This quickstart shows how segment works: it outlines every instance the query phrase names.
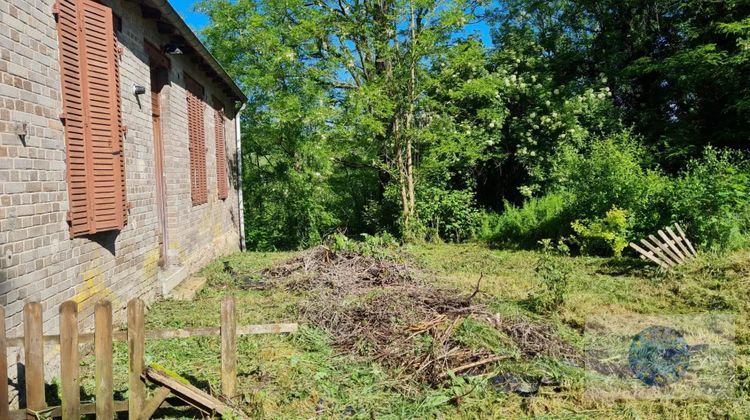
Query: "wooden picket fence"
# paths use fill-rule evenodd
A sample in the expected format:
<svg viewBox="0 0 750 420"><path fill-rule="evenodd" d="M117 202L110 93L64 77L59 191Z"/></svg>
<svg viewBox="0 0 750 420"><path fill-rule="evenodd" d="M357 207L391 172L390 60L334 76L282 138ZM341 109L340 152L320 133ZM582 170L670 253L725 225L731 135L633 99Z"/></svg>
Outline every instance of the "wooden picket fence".
<svg viewBox="0 0 750 420"><path fill-rule="evenodd" d="M674 227L677 233L669 227L657 232L661 240L654 235L641 239L642 248L638 243L631 242L629 245L639 254L641 259L653 262L665 269L675 266L684 262L688 259L696 256L697 253L693 245L686 236L679 224L675 223Z"/></svg>
<svg viewBox="0 0 750 420"><path fill-rule="evenodd" d="M42 306L38 303L27 303L24 308L24 337L6 338L4 307L0 307L0 384L8 384L7 347L23 347L25 358L25 392L26 408L11 411L7 386L0 386L0 419L20 419L46 417L61 417L65 419L79 419L81 415L93 414L102 419L112 419L116 412L128 412L129 419L148 419L160 406L169 404L164 400L171 394L195 407L203 407L206 414L221 413L219 400L194 387L174 381L145 365L145 340L209 336L221 336L221 392L225 402L235 396L237 372L237 337L241 335L294 332L298 324L276 324L237 326L235 303L233 296L225 296L221 304L221 326L175 329L144 330L145 304L141 299L131 300L127 306L127 330L113 330L112 304L107 301L97 302L94 313L95 327L94 332L78 332L78 311L76 302L66 301L59 308L60 335L43 335ZM45 400L44 347L48 344L59 344L60 354L61 406L48 406ZM115 401L113 393L113 341L128 341L128 401ZM95 366L95 402L82 404L80 398L79 345L94 344ZM151 399L147 401L146 379L159 385Z"/></svg>

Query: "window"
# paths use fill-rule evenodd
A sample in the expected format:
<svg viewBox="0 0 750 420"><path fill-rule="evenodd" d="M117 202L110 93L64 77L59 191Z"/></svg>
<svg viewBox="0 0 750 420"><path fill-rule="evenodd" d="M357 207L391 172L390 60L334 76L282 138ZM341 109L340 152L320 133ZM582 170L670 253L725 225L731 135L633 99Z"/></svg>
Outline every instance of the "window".
<svg viewBox="0 0 750 420"><path fill-rule="evenodd" d="M186 82L187 94L188 133L189 140L191 195L193 205L206 204L208 200L207 189L206 152L205 141L204 109L205 105L203 100L204 94L204 88L188 75L186 73L184 78Z"/></svg>
<svg viewBox="0 0 750 420"><path fill-rule="evenodd" d="M125 189L122 124L120 106L119 77L119 50L115 36L112 9L91 0L59 0L56 5L57 27L59 41L63 113L60 118L64 122L67 160L67 178L70 208L68 215L71 237L106 231L122 229L127 222L127 209Z"/></svg>
<svg viewBox="0 0 750 420"><path fill-rule="evenodd" d="M226 161L224 115L222 103L216 98L213 100L215 109L214 114L216 150L216 166L217 182L218 198L222 200L226 199L228 195L227 165Z"/></svg>

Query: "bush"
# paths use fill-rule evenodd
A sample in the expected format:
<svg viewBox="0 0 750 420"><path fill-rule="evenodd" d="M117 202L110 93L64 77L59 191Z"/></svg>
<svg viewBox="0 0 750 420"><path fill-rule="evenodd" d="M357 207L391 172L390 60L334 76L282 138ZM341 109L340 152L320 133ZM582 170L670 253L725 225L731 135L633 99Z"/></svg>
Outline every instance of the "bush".
<svg viewBox="0 0 750 420"><path fill-rule="evenodd" d="M592 220L577 220L572 223L572 227L576 234L575 240L581 247L582 252L590 254L622 256L622 251L628 246L628 212L613 206L606 214L603 218L599 218Z"/></svg>
<svg viewBox="0 0 750 420"><path fill-rule="evenodd" d="M492 232L486 239L494 246L512 248L530 248L538 246L539 241L546 239L556 239L568 235L570 231L570 220L568 214L570 205L573 201L573 195L565 193L553 193L537 198L531 198L520 207L515 206L506 201L504 212L492 218L487 217L482 230Z"/></svg>
<svg viewBox="0 0 750 420"><path fill-rule="evenodd" d="M418 219L424 224L416 228L416 235L427 240L437 240L441 239L458 242L476 237L481 224L481 213L477 210L474 200L474 192L470 190L448 190L435 187L430 188L424 188L417 206Z"/></svg>
<svg viewBox="0 0 750 420"><path fill-rule="evenodd" d="M537 313L543 314L553 312L557 310L563 305L569 282L572 271L572 267L567 259L561 257L569 256L569 249L562 241L556 244L549 240L539 241L543 248L543 252L537 263L535 270L541 281L542 289L529 297L530 309Z"/></svg>
<svg viewBox="0 0 750 420"><path fill-rule="evenodd" d="M718 151L710 147L705 150L703 159L691 161L687 168L675 182L671 194L672 220L688 226L688 233L701 247L716 250L739 248L748 244L748 235L750 231L750 166L746 156L738 152Z"/></svg>
<svg viewBox="0 0 750 420"><path fill-rule="evenodd" d="M576 198L572 212L576 219L586 219L593 220L602 216L614 206L629 212L635 221L634 231L649 231L662 222L663 209L660 203L669 187L669 179L656 170L650 169L646 153L639 141L628 132L623 132L592 143L587 151L574 153L568 152L557 170L560 183L558 187L573 194Z"/></svg>

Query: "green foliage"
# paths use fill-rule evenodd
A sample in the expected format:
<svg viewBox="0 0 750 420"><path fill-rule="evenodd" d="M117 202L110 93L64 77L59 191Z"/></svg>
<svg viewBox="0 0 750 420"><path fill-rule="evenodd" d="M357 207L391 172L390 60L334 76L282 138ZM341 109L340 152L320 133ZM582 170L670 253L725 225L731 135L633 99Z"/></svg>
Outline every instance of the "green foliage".
<svg viewBox="0 0 750 420"><path fill-rule="evenodd" d="M491 234L485 238L495 246L507 248L531 248L537 246L540 240L551 238L560 238L566 236L570 233L568 210L573 198L572 194L562 193L552 193L541 197L528 199L522 206L515 206L506 201L503 213L489 219L488 223Z"/></svg>
<svg viewBox="0 0 750 420"><path fill-rule="evenodd" d="M432 240L443 238L450 241L458 242L474 238L478 232L480 221L480 214L474 205L474 192L467 190L448 190L437 188L426 190L426 198L418 201L418 212L420 221L424 223L425 239Z"/></svg>
<svg viewBox="0 0 750 420"><path fill-rule="evenodd" d="M400 245L396 238L389 233L385 233L376 235L362 234L362 240L352 240L342 233L335 233L326 239L326 243L333 252L344 251L356 252L364 255L382 258L386 256Z"/></svg>
<svg viewBox="0 0 750 420"><path fill-rule="evenodd" d="M687 226L689 234L704 248L715 249L734 249L748 244L750 229L750 163L745 155L729 152L719 152L712 148L707 148L702 159L691 161L687 169L675 182L670 199L673 219Z"/></svg>
<svg viewBox="0 0 750 420"><path fill-rule="evenodd" d="M620 258L623 250L628 246L628 230L629 224L627 211L620 209L615 206L607 212L603 218L599 218L592 220L577 220L572 223L572 227L577 236L576 240L581 246L582 251L589 254L602 255L610 254Z"/></svg>
<svg viewBox="0 0 750 420"><path fill-rule="evenodd" d="M540 314L549 313L557 310L563 305L568 288L572 271L572 268L569 263L564 257L569 254L569 248L562 242L555 243L548 239L539 242L542 246L542 253L537 262L535 269L537 275L541 281L541 289L530 296L529 301L531 310Z"/></svg>
<svg viewBox="0 0 750 420"><path fill-rule="evenodd" d="M746 147L750 115L748 6L741 1L714 2L657 0L646 5L636 0L560 1L506 0L490 6L483 2L394 1L364 7L356 1L314 2L267 0L203 0L198 7L211 21L202 34L214 54L237 79L250 98L242 117L246 242L252 250L293 249L315 244L338 230L353 236L388 232L401 240L464 241L480 236L501 247L534 247L541 238L563 239L576 232L583 252L618 253L625 240L643 237L672 222L683 222L702 247L721 249L745 245L748 228L746 199L748 165L720 150ZM480 9L489 15L494 46L483 45L466 27ZM608 226L607 212L615 207L627 213L627 228ZM708 144L718 147L701 158Z"/></svg>

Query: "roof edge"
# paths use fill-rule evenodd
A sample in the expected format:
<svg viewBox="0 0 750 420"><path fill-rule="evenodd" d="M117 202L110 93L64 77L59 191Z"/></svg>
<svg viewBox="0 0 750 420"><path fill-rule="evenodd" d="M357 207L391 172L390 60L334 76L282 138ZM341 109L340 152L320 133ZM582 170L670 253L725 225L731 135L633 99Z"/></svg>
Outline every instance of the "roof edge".
<svg viewBox="0 0 750 420"><path fill-rule="evenodd" d="M249 100L236 83L214 56L210 53L206 47L169 2L168 0L149 0L162 14L162 18L175 27L176 31L185 39L188 44L216 73L229 86L233 93L243 104Z"/></svg>

